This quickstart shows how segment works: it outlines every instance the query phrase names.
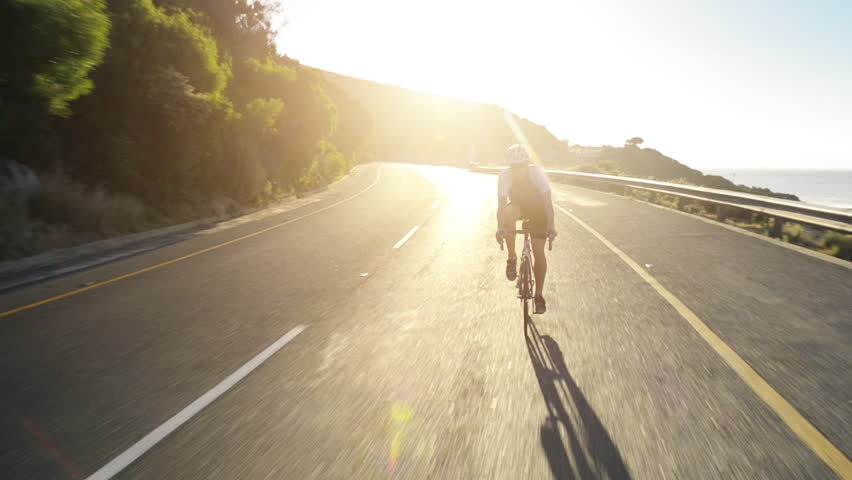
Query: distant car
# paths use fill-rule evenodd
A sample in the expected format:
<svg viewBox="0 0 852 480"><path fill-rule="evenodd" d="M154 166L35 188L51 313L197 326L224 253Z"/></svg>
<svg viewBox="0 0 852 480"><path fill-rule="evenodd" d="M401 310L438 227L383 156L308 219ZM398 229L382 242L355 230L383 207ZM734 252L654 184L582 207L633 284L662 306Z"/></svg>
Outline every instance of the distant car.
<svg viewBox="0 0 852 480"><path fill-rule="evenodd" d="M474 170L478 168L479 168L479 163L474 161L470 161L472 162L469 162L469 170Z"/></svg>

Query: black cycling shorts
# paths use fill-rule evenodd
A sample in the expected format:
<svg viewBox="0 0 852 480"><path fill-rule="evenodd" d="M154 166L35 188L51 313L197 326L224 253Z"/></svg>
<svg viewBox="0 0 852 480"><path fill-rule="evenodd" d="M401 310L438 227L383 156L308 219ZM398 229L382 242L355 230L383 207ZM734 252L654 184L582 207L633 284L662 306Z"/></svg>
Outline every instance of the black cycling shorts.
<svg viewBox="0 0 852 480"><path fill-rule="evenodd" d="M537 239L547 239L547 221L545 208L543 203L509 202L510 206L514 205L518 207L520 211L520 220L527 222L527 228L535 233L530 236Z"/></svg>

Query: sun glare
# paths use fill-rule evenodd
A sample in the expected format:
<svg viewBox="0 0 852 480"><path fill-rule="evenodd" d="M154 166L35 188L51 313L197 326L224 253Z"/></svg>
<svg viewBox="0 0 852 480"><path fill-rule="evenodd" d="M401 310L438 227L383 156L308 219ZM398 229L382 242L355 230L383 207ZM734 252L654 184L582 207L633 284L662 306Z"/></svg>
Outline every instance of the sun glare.
<svg viewBox="0 0 852 480"><path fill-rule="evenodd" d="M624 0L597 2L531 0L523 3L477 0L458 2L442 0L421 4L383 0L310 2L295 0L287 4L288 22L278 39L281 50L313 66L356 77L462 99L495 104L546 127L558 137L584 146L621 145L625 138L641 135L649 146L694 167L735 165L745 158L756 167L799 165L801 157L817 158L821 165L840 164L851 152L843 134L852 124L848 106L850 70L841 67L848 35L829 29L839 42L826 45L793 18L783 18L801 9L813 17L813 26L830 21L825 13L802 7L778 9L777 18L763 18L758 9L707 2L667 2L664 7L643 6ZM347 42L330 42L327 32L333 32ZM708 131L725 142L706 142ZM803 72L800 65L814 65ZM733 25L727 18L739 18Z"/></svg>
<svg viewBox="0 0 852 480"><path fill-rule="evenodd" d="M542 165L542 163L532 144L528 140L522 129L518 124L514 115L508 111L504 111L504 118L507 124L515 136L519 144L523 145L531 157L533 164Z"/></svg>

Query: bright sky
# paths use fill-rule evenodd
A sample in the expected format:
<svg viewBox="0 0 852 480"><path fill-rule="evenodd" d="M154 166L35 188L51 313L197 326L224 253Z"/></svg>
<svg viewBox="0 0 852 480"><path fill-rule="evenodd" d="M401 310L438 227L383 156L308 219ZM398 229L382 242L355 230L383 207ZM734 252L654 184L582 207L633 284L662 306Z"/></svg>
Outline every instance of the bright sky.
<svg viewBox="0 0 852 480"><path fill-rule="evenodd" d="M696 168L852 168L852 1L661 0L641 2L634 0L430 0L283 0L283 25L278 38L278 50L311 66L361 78L471 100L498 104L547 128L558 137L579 145L622 145L625 138L640 136L648 146Z"/></svg>

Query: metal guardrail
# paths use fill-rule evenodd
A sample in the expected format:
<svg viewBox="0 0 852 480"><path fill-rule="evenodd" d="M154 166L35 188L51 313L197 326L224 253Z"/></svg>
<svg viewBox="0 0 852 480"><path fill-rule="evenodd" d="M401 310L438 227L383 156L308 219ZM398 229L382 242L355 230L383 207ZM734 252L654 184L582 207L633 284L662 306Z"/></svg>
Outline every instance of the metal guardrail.
<svg viewBox="0 0 852 480"><path fill-rule="evenodd" d="M591 184L601 184L668 195L717 206L717 219L722 222L734 210L744 210L762 214L775 219L772 231L773 236L780 237L784 223L791 222L846 234L852 234L852 212L799 202L757 195L710 188L676 184L635 178L552 170L546 170L552 181L576 184L580 186ZM495 167L472 167L471 171L482 173L499 174L504 168Z"/></svg>

